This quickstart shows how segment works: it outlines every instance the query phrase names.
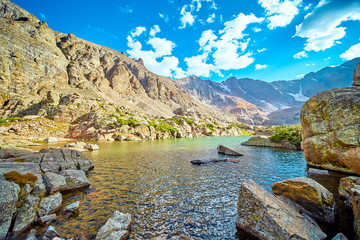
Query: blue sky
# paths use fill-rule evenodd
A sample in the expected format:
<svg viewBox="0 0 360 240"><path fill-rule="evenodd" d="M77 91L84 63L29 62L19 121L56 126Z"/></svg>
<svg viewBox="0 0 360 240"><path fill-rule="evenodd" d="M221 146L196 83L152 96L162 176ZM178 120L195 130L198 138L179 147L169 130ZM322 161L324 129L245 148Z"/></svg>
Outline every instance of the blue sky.
<svg viewBox="0 0 360 240"><path fill-rule="evenodd" d="M248 77L267 81L296 79L312 71L317 71L324 67L337 65L360 56L360 0L259 0L255 1L235 0L107 0L98 1L66 0L59 1L37 0L14 0L13 2L24 8L42 20L46 21L52 29L65 33L73 33L78 37L124 52L131 57L143 59L147 68L156 73L176 79L190 75L195 75L216 81L224 80L232 76L239 78Z"/></svg>

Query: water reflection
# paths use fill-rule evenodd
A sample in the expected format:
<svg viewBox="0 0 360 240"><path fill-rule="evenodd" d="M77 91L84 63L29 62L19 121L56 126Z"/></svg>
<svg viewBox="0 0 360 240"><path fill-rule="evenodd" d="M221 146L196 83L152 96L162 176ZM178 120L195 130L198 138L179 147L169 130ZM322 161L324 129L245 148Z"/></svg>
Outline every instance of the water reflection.
<svg viewBox="0 0 360 240"><path fill-rule="evenodd" d="M240 184L247 179L252 179L270 191L271 185L275 182L294 177L306 176L306 166L303 153L290 151L240 146L241 142L246 141L247 137L208 137L204 138L182 139L136 142L120 142L100 144L100 151L87 154L95 162L95 168L89 175L91 188L88 194L69 195L65 196L66 201L71 202L81 198L80 214L76 217L65 222L58 222L56 227L61 234L71 236L78 232L83 232L93 237L115 210L126 212L132 214L133 220L131 239L148 239L156 236L165 235L169 238L176 236L205 239L239 239L235 226L237 197ZM215 163L198 166L188 163L193 159L200 159L217 158L216 146L222 144L233 147L244 154L240 163Z"/></svg>

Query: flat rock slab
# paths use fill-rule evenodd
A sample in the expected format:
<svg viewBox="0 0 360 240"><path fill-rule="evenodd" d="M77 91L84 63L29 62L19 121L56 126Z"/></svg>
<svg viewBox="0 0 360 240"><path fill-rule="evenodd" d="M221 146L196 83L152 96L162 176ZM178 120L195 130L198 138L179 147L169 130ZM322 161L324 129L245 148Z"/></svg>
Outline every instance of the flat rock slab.
<svg viewBox="0 0 360 240"><path fill-rule="evenodd" d="M326 239L326 234L316 225L299 213L296 208L270 193L251 180L241 183L237 206L237 215L236 226L240 229L262 240L269 239L304 239L313 240Z"/></svg>
<svg viewBox="0 0 360 240"><path fill-rule="evenodd" d="M200 160L196 159L191 161L189 161L193 164L198 165L210 163L223 162L234 162L232 163L240 162L240 160L238 159L214 159Z"/></svg>
<svg viewBox="0 0 360 240"><path fill-rule="evenodd" d="M243 156L243 154L223 145L218 145L217 150L219 154L227 155L232 156Z"/></svg>

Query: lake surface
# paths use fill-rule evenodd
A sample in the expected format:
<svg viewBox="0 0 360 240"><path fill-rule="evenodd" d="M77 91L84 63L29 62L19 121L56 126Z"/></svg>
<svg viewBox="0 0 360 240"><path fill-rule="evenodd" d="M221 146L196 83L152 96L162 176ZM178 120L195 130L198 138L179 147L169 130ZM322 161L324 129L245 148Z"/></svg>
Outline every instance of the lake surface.
<svg viewBox="0 0 360 240"><path fill-rule="evenodd" d="M55 227L62 236L73 236L80 231L94 238L99 229L116 210L131 214L133 218L132 230L130 239L148 239L161 236L165 239L180 237L180 239L243 239L242 235L237 233L235 225L237 198L239 188L242 181L252 179L256 182L270 191L272 183L290 178L306 176L306 165L303 152L241 146L241 142L247 141L248 137L204 137L202 138L129 142L98 143L101 150L87 153L88 157L95 163L95 169L90 172L88 176L91 186L85 193L70 194L64 195L64 200L69 203L77 200L81 200L79 216L65 221L55 222ZM229 146L245 154L238 163L212 163L204 165L193 165L189 162L194 159L208 159L222 157L217 154L216 148L218 144Z"/></svg>

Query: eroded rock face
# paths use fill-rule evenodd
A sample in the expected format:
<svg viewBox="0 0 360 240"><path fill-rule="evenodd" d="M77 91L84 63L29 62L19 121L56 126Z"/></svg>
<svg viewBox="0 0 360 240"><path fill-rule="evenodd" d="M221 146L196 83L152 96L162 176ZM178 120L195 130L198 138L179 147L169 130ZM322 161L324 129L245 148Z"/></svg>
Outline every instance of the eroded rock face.
<svg viewBox="0 0 360 240"><path fill-rule="evenodd" d="M16 217L15 224L14 223L13 233L15 236L17 235L28 228L36 219L38 206L40 202L40 198L29 195L26 199L24 204L21 207Z"/></svg>
<svg viewBox="0 0 360 240"><path fill-rule="evenodd" d="M330 90L320 93L309 99L303 106L301 112L302 133L303 141L303 146L306 160L309 165L332 169L347 170L360 174L360 88L344 88Z"/></svg>
<svg viewBox="0 0 360 240"><path fill-rule="evenodd" d="M249 180L242 183L240 188L237 209L237 215L236 226L241 229L253 235L259 239L310 239L308 240L322 239L326 239L326 234L321 231L321 229L299 213L296 208L284 201L271 194L251 180Z"/></svg>
<svg viewBox="0 0 360 240"><path fill-rule="evenodd" d="M18 185L12 182L9 182L5 180L0 177L0 220L0 240L5 239L10 227L13 216L13 215L16 211L16 204L18 200L18 195L20 191L20 189Z"/></svg>
<svg viewBox="0 0 360 240"><path fill-rule="evenodd" d="M324 187L313 179L302 177L290 179L275 183L272 186L272 190L274 194L284 196L290 199L296 203L301 206L303 212L318 220L333 223L335 222L336 206L333 195Z"/></svg>

